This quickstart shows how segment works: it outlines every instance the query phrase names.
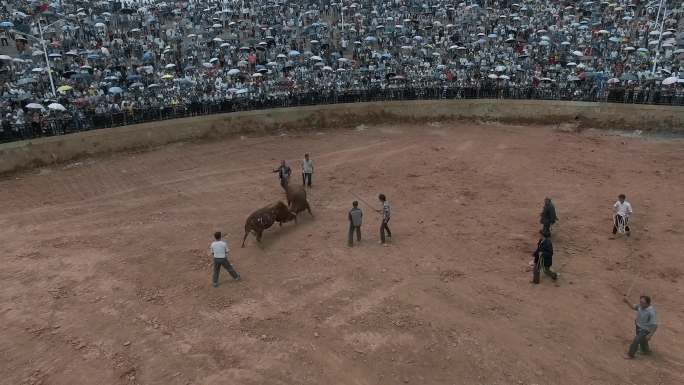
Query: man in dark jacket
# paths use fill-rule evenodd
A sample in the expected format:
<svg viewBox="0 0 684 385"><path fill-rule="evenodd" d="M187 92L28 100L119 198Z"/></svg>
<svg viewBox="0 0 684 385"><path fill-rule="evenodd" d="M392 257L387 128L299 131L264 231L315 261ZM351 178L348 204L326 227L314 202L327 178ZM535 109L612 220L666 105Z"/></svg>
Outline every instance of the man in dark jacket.
<svg viewBox="0 0 684 385"><path fill-rule="evenodd" d="M354 232L356 232L357 238L357 242L361 242L361 233L360 228L362 224L362 218L363 214L361 209L358 206L358 201L353 201L353 207L348 214L349 224L348 244L350 247L353 246L353 238Z"/></svg>
<svg viewBox="0 0 684 385"><path fill-rule="evenodd" d="M556 215L555 207L551 201L551 199L547 197L544 201L544 205L543 210L540 216L540 222L543 226L542 230L539 230L541 234L546 237L551 237L550 226L555 223L558 219Z"/></svg>
<svg viewBox="0 0 684 385"><path fill-rule="evenodd" d="M534 254L533 283L538 284L540 280L540 274L541 270L555 281L559 275L551 270L553 253L553 245L550 238L543 234L543 237L538 242L537 248Z"/></svg>
<svg viewBox="0 0 684 385"><path fill-rule="evenodd" d="M291 170L289 166L287 165L285 160L282 160L281 165L272 172L277 173L278 173L279 178L281 187L285 190L287 191L287 187L289 183L289 179L291 175Z"/></svg>

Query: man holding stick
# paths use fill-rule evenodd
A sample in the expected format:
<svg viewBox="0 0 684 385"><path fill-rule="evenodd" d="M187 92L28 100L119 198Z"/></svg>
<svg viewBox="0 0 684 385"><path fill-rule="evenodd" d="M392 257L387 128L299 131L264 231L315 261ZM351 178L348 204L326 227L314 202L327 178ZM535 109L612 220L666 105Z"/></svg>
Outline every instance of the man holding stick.
<svg viewBox="0 0 684 385"><path fill-rule="evenodd" d="M380 229L380 243L387 247L385 232L387 233L387 240L391 240L392 235L388 225L391 215L391 210L389 202L384 194L379 194L378 198L383 205L382 209L376 209L370 204L364 200L359 196L351 191L348 191L362 202L371 208L375 211L383 214Z"/></svg>
<svg viewBox="0 0 684 385"><path fill-rule="evenodd" d="M649 340L653 335L657 328L656 315L655 309L651 305L651 297L644 295L642 295L639 300L639 304L635 305L630 303L626 297L622 299L631 309L637 311L635 323L636 334L625 357L627 359L633 359L640 346L642 354L647 355L651 353L649 346Z"/></svg>
<svg viewBox="0 0 684 385"><path fill-rule="evenodd" d="M388 240L391 240L392 235L388 225L389 219L390 221L391 211L390 206L384 194L379 194L378 198L384 207L380 210L375 211L383 214L380 230L380 243L387 247L385 235L386 231Z"/></svg>

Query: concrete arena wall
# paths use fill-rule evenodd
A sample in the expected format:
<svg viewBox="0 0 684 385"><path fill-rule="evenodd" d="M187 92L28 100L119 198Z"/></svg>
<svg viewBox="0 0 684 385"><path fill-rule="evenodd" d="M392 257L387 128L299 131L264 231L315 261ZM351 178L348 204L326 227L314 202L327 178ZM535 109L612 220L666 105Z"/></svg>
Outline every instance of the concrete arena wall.
<svg viewBox="0 0 684 385"><path fill-rule="evenodd" d="M612 104L552 101L475 99L471 100L433 100L359 103L270 109L169 120L10 143L0 144L0 173L9 173L23 169L67 161L84 156L157 146L179 141L249 133L269 133L275 130L300 130L351 127L361 124L458 120L500 121L504 123L551 124L570 123L582 127L613 129L639 129L645 131L684 132L684 107L623 104Z"/></svg>

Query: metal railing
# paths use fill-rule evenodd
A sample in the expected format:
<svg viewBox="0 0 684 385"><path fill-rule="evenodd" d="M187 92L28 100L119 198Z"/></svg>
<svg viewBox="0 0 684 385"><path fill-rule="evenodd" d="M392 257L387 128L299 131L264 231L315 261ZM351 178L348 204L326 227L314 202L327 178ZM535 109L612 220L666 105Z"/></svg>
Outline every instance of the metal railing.
<svg viewBox="0 0 684 385"><path fill-rule="evenodd" d="M73 110L69 117L48 118L40 122L20 124L4 121L0 129L0 141L8 142L46 136L61 135L75 132L171 119L226 113L274 108L364 102L414 100L465 99L496 99L547 100L666 105L675 106L684 106L684 92L666 92L659 90L627 90L623 89L591 90L543 88L483 87L448 87L436 86L418 88L410 87L349 90L342 92L331 91L283 93L279 95L242 95L236 98L210 102L193 102L180 104L173 106L156 106L117 112L99 113L93 109Z"/></svg>

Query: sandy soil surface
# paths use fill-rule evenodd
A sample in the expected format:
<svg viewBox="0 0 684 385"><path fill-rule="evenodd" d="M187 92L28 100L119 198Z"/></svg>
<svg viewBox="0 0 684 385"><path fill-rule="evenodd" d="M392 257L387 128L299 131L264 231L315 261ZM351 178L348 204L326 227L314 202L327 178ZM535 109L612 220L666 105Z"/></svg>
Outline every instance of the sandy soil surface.
<svg viewBox="0 0 684 385"><path fill-rule="evenodd" d="M0 384L489 384L684 384L684 302L683 289L684 155L682 139L637 138L598 132L564 132L558 128L435 123L418 126L380 126L327 132L227 139L209 143L184 143L154 150L92 159L18 175L0 181L0 244L2 249L0 313ZM239 247L245 218L252 210L284 197L272 170L281 158L295 161L308 150L317 165L310 197L315 216L268 230L260 247L251 235L244 250ZM561 272L557 285L544 277L540 285L531 285L528 264L538 236L538 216L545 196L553 197L561 222L554 228L555 268ZM653 355L629 361L622 358L633 335L633 314L621 300L633 281L632 301L642 292L652 295L661 326L652 341ZM375 204L378 192L385 192L393 205L391 247L378 245L379 216L366 207L361 246L346 247L347 212L354 197L349 190ZM232 261L244 278L236 283L223 271L219 288L212 288L208 245L216 228L228 232ZM612 203L624 191L635 209L632 238L610 236Z"/></svg>

